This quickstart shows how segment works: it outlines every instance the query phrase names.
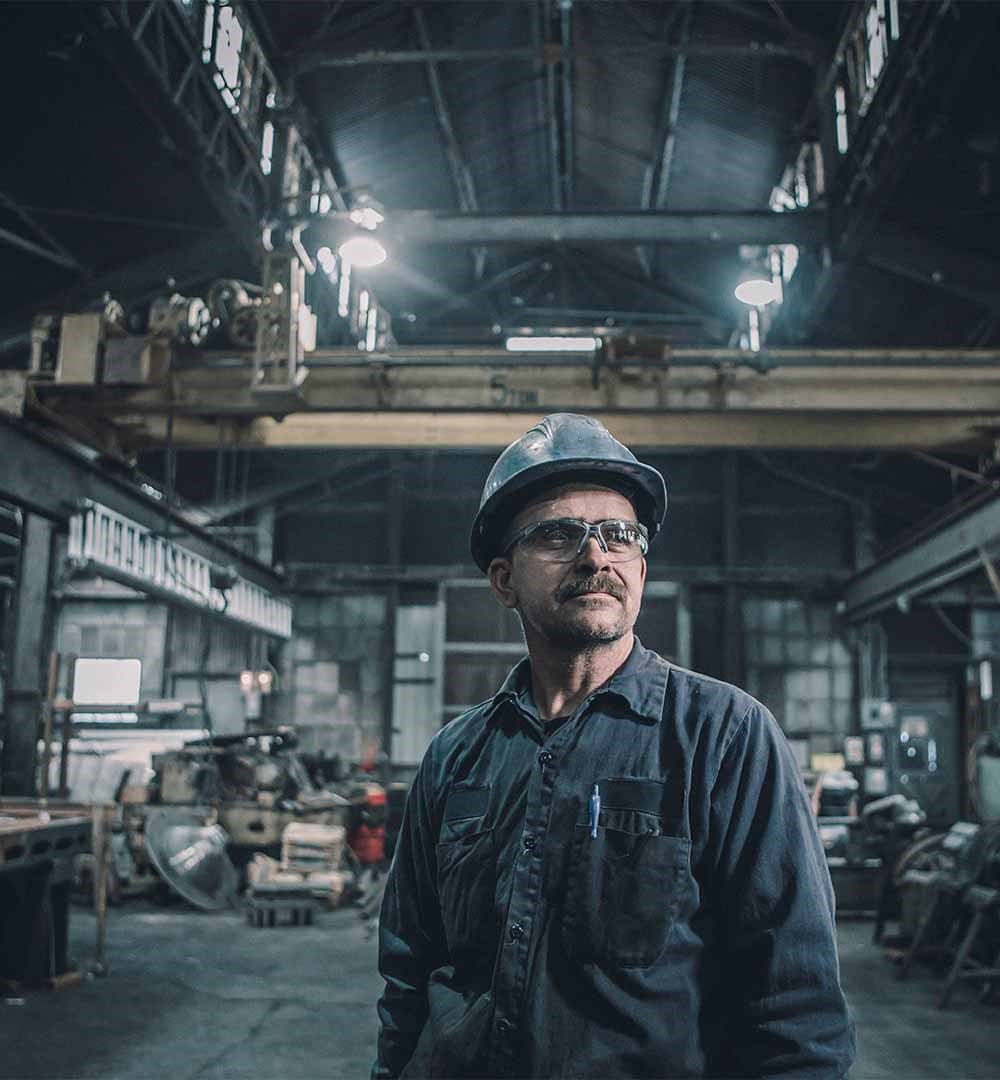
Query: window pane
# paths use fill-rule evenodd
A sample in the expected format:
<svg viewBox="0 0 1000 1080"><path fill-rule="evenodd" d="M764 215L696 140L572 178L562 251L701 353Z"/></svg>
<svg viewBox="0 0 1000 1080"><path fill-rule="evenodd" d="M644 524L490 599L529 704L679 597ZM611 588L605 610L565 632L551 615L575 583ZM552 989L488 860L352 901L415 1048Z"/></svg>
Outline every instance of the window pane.
<svg viewBox="0 0 1000 1080"><path fill-rule="evenodd" d="M833 725L836 731L846 735L850 731L852 706L847 702L836 702L833 707Z"/></svg>
<svg viewBox="0 0 1000 1080"><path fill-rule="evenodd" d="M846 669L836 669L833 674L834 696L837 700L850 702L852 698L852 674L850 670Z"/></svg>
<svg viewBox="0 0 1000 1080"><path fill-rule="evenodd" d="M448 706L457 705L468 706L487 700L495 694L517 660L515 656L503 656L497 657L460 654L445 656L445 667L444 704Z"/></svg>
<svg viewBox="0 0 1000 1080"><path fill-rule="evenodd" d="M806 620L806 610L804 605L800 602L791 602L786 609L786 632L792 633L805 634L807 631Z"/></svg>
<svg viewBox="0 0 1000 1080"><path fill-rule="evenodd" d="M831 699L830 675L828 671L822 670L814 670L810 673L809 686L809 695L814 701L827 702Z"/></svg>
<svg viewBox="0 0 1000 1080"><path fill-rule="evenodd" d="M812 662L819 664L828 664L830 661L831 647L829 641L814 641L811 648L811 656Z"/></svg>
<svg viewBox="0 0 1000 1080"><path fill-rule="evenodd" d="M448 641L519 643L523 641L519 620L516 614L500 604L489 589L471 587L451 587L447 589L446 637Z"/></svg>
<svg viewBox="0 0 1000 1080"><path fill-rule="evenodd" d="M839 667L850 667L851 663L851 657L849 651L840 640L834 640L832 644L832 662Z"/></svg>
<svg viewBox="0 0 1000 1080"><path fill-rule="evenodd" d="M81 659L76 660L74 668L73 701L77 704L105 705L126 704L136 704L139 700L142 662L138 659Z"/></svg>
<svg viewBox="0 0 1000 1080"><path fill-rule="evenodd" d="M795 665L806 665L809 661L807 642L806 638L790 638L787 643L787 651L788 663Z"/></svg>

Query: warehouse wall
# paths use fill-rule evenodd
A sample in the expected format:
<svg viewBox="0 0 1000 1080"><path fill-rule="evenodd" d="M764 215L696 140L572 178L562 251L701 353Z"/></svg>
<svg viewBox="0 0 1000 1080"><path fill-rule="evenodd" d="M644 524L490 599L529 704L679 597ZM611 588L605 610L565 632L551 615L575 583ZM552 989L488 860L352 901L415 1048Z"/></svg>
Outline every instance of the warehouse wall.
<svg viewBox="0 0 1000 1080"><path fill-rule="evenodd" d="M834 489L844 460L835 455L814 453L757 455L737 452L641 453L641 457L664 472L671 496L667 527L651 553L651 567L681 571L689 578L726 564L727 505L737 511L738 546L729 560L745 568L804 569L813 575L850 569L854 561L855 527L848 501L808 486L826 479ZM277 560L286 565L334 565L383 566L392 563L394 516L398 516L400 565L464 566L473 571L468 554L468 530L477 507L483 483L496 455L474 452L386 453L348 477L280 511L276 532ZM394 486L402 493L399 506L391 497ZM337 455L329 454L331 472L337 467Z"/></svg>
<svg viewBox="0 0 1000 1080"><path fill-rule="evenodd" d="M293 617L294 639L285 649L282 674L283 698L289 720L297 730L303 750L311 753L336 754L355 763L381 746L385 688L386 596L338 594L296 597Z"/></svg>
<svg viewBox="0 0 1000 1080"><path fill-rule="evenodd" d="M855 721L854 661L834 616L838 584L848 576L867 546L862 501L842 494L844 458L820 453L676 452L638 455L664 472L671 497L667 526L649 555L649 583L677 585L681 637L671 654L712 675L737 681L762 696L778 715L803 758L837 749ZM357 757L369 737L381 744L382 689L389 681L382 649L396 609L392 581L453 584L442 596L460 597L459 582L482 579L468 557L468 530L494 456L491 452L370 453L356 469L340 470L338 479L288 499L276 514L276 555L299 590L289 684L294 686L293 722L308 730L307 743ZM488 662L505 673L512 658L493 655L476 660L476 671ZM344 663L358 665L350 686L356 697L344 700ZM337 454L326 455L331 476L342 466ZM487 619L483 625L484 643L493 640ZM443 698L446 714L450 700L446 677ZM350 598L335 595L346 588L355 592Z"/></svg>
<svg viewBox="0 0 1000 1080"><path fill-rule="evenodd" d="M72 695L74 658L139 659L141 664L140 700L175 698L187 701L199 701L204 690L213 731L222 734L242 732L246 727L243 702L239 688L239 673L246 668L259 669L267 660L265 639L252 631L190 609L152 600L133 590L99 579L76 581L59 607L54 641L61 656L59 694Z"/></svg>
<svg viewBox="0 0 1000 1080"><path fill-rule="evenodd" d="M162 698L165 660L164 647L168 605L150 601L134 591L109 583L81 583L73 589L73 598L65 600L59 607L54 646L64 660L60 667L59 694L70 698L73 686L73 659L80 658L138 659L142 662L140 699Z"/></svg>

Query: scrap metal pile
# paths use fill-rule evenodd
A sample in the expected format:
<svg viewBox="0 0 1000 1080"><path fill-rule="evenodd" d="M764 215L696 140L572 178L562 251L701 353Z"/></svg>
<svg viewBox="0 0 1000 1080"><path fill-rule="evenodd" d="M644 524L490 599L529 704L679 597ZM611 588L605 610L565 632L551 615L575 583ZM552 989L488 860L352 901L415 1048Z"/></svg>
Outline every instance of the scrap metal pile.
<svg viewBox="0 0 1000 1080"><path fill-rule="evenodd" d="M152 756L153 776L147 785L124 785L122 791L122 840L115 846L117 878L126 885L161 879L175 892L201 909L212 910L235 905L243 869L259 854L277 857L289 827L309 824L339 831L338 860L328 871L337 875L335 888L328 882L327 896L338 899L349 894L353 874L343 841L351 803L337 793L317 789L295 752L295 735L289 728L245 735L209 737L188 742L181 748Z"/></svg>

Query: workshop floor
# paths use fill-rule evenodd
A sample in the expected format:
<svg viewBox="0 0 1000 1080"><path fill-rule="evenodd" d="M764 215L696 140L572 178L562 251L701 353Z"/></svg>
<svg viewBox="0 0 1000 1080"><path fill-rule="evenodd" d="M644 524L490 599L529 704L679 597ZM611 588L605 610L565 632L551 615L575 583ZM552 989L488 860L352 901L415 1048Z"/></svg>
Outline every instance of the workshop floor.
<svg viewBox="0 0 1000 1080"><path fill-rule="evenodd" d="M109 974L60 991L0 1000L0 1078L112 1078L116 1080L321 1080L365 1080L372 1060L376 1022L373 1004L380 990L374 940L367 940L355 908L326 913L315 926L253 930L237 915L202 915L182 907L160 908L134 901L110 911L107 950ZM854 1080L1000 1078L1000 1052L996 1038L1000 1009L978 1003L972 985L959 987L952 1007L940 1013L934 1005L940 983L919 969L906 984L893 981L893 968L870 943L870 923L845 922L840 926L843 979L858 1025L860 1050ZM76 907L70 916L74 956L82 968L93 959L94 920L89 912Z"/></svg>

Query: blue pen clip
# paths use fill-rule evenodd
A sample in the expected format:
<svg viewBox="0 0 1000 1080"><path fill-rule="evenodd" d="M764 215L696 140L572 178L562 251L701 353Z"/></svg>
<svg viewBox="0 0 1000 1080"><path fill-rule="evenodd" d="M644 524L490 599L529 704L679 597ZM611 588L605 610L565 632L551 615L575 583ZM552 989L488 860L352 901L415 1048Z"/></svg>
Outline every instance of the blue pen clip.
<svg viewBox="0 0 1000 1080"><path fill-rule="evenodd" d="M589 803L591 834L591 839L596 839L598 834L598 823L601 806L601 801L599 785L595 783L593 788L593 792L590 798Z"/></svg>

